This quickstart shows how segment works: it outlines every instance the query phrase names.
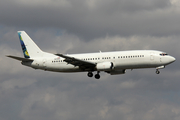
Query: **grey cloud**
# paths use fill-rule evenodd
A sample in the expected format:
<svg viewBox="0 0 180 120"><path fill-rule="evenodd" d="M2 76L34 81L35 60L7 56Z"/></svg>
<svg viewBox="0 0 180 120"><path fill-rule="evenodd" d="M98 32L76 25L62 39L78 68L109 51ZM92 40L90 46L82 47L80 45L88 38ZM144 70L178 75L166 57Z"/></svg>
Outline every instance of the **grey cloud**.
<svg viewBox="0 0 180 120"><path fill-rule="evenodd" d="M180 107L178 103L178 97L174 92L170 94L168 89L175 91L175 92L179 90L178 83L179 85L179 80L178 75L173 74L173 72L171 77L167 74L171 71L164 72L167 70L162 70L162 75L159 76L155 75L154 70L135 70L131 72L128 70L126 75L114 76L106 75L105 73L101 73L103 78L99 81L88 78L85 73L69 74L55 73L44 71L37 71L23 67L24 68L15 74L17 75L10 74L11 80L7 78L2 85L7 89L3 90L0 86L1 94L1 98L5 99L0 103L6 105L3 107L7 113L11 112L15 113L10 116L6 114L2 116L1 115L2 119L12 119L10 118L26 120L35 119L42 119L46 120L51 119L55 120L59 119L72 120L70 119L79 120L84 119L88 120L93 119L127 119L127 118L136 120L143 119L174 119L179 117ZM8 84L20 87L6 87L7 84ZM172 76L176 76L173 81L171 80ZM26 78L23 83L22 76ZM13 63L12 63L15 68L14 61ZM16 84L9 84L13 82ZM177 87L175 88L175 83ZM174 103L173 105L172 100ZM12 111L17 110L14 112Z"/></svg>
<svg viewBox="0 0 180 120"><path fill-rule="evenodd" d="M47 5L37 3L37 5L31 4L20 4L21 2L16 1L16 3L12 2L6 3L2 2L0 11L6 11L6 13L2 12L0 15L2 19L1 18L1 23L8 25L18 26L37 27L41 27L45 28L50 27L65 30L69 33L75 34L87 40L97 37L105 36L106 34L113 35L129 36L134 35L146 35L161 36L173 34L179 34L179 26L178 22L180 18L178 17L179 11L173 11L173 7L168 0L158 0L150 1L146 0L130 1L131 0L126 1L124 0L120 1L116 0L110 1L94 1L94 3L88 3L88 1L76 0L78 1L67 1L69 5L59 6L49 2L48 8Z"/></svg>
<svg viewBox="0 0 180 120"><path fill-rule="evenodd" d="M27 120L32 119L55 119L61 118L69 120L70 119L93 119L91 118L98 119L109 119L118 118L125 119L130 117L128 116L134 116L133 120L134 119L150 119L149 117L164 119L174 118L180 116L175 113L179 113L179 105L171 104L168 103L169 101L167 97L169 94L163 91L162 92L157 90L151 91L148 89L143 88L139 90L137 89L139 86L130 89L128 88L125 89L120 86L118 87L118 83L120 85L124 82L130 82L132 81L127 79L121 80L111 80L111 83L109 80L97 81L91 80L79 81L76 78L72 81L71 79L63 80L59 80L59 83L52 87L48 86L48 84L44 85L48 80L41 80L42 87L37 86L33 87L34 90L31 89L31 92L26 99L24 99L22 108L21 117ZM59 78L55 77L51 82ZM153 84L149 84L150 90L152 85ZM122 75L118 77L124 78ZM159 86L156 86L157 89L160 88ZM148 80L143 80L146 81L148 85ZM65 87L67 89L61 89ZM151 82L155 85L156 83ZM166 116L167 114L171 116ZM158 95L161 94L161 97ZM80 78L83 79L84 77Z"/></svg>
<svg viewBox="0 0 180 120"><path fill-rule="evenodd" d="M100 119L107 120L111 119L132 120L179 120L180 116L179 89L179 51L179 10L166 0L140 0L134 1L126 0L118 1L114 0L110 1L102 0L97 1L93 0L88 1L82 0L61 0L55 2L63 4L57 4L53 1L44 0L44 2L33 0L24 2L22 0L16 1L0 1L0 8L1 12L0 27L0 62L1 66L0 73L0 105L0 119L5 120L30 120L34 119L43 120L57 120L61 119L66 120L85 120ZM123 75L111 76L105 73L101 72L101 79L97 80L87 77L86 73L72 73L68 74L62 73L55 73L46 71L36 70L21 65L20 62L5 57L6 53L23 57L17 34L18 30L25 30L41 49L48 52L57 53L77 53L88 52L122 50L149 49L162 50L177 58L176 62L162 70L160 75L155 75L155 69L127 70L127 74Z"/></svg>

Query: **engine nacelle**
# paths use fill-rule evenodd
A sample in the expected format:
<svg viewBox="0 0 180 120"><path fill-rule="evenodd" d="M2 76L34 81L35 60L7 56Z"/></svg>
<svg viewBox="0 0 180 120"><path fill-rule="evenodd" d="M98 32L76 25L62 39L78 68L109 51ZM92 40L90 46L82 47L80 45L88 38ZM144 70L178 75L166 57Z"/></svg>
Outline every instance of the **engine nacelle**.
<svg viewBox="0 0 180 120"><path fill-rule="evenodd" d="M111 62L104 62L100 63L97 63L96 68L98 71L110 71L114 69L114 64Z"/></svg>

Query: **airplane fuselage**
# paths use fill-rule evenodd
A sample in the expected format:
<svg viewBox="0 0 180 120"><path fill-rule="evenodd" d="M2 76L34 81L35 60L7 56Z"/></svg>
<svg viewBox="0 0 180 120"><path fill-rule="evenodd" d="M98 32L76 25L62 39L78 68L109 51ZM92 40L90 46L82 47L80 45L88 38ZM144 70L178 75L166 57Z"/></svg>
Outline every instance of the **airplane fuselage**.
<svg viewBox="0 0 180 120"><path fill-rule="evenodd" d="M168 55L162 56L163 55L159 55L163 53L164 52L159 51L149 50L137 50L133 51L127 51L107 52L92 53L80 54L71 54L67 56L69 56L77 58L82 60L89 61L95 63L111 62L113 63L113 67L112 71L115 70L130 69L149 68L154 68L167 65L171 63L174 59L174 58ZM49 71L62 72L79 72L92 71L88 69L86 70L81 69L77 66L71 65L72 64L67 64L64 60L64 58L50 54L47 57L47 53L44 53L46 57L34 58L33 57L34 61L32 62L24 62L21 64L26 65L32 67L36 69L41 69ZM94 71L96 70L91 70ZM111 70L106 70L109 71Z"/></svg>

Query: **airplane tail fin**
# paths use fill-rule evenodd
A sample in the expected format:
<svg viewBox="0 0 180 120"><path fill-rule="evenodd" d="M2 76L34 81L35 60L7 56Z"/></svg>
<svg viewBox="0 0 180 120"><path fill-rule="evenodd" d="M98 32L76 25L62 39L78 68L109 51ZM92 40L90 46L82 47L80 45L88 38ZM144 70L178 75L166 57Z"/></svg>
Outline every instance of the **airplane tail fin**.
<svg viewBox="0 0 180 120"><path fill-rule="evenodd" d="M25 31L18 31L18 34L20 41L23 53L25 58L40 57L43 55L43 52L34 42L28 35Z"/></svg>

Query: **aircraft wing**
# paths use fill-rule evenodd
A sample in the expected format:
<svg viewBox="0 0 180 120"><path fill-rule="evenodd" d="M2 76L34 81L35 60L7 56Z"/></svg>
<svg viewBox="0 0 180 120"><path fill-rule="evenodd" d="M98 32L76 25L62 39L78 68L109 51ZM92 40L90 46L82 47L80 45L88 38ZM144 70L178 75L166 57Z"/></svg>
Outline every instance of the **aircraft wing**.
<svg viewBox="0 0 180 120"><path fill-rule="evenodd" d="M67 55L59 54L55 54L55 55L65 58L65 60L63 60L69 64L71 64L75 66L79 66L81 69L85 70L89 69L87 70L94 70L94 69L96 65L96 63L91 62L83 60L73 57Z"/></svg>
<svg viewBox="0 0 180 120"><path fill-rule="evenodd" d="M11 55L7 56L8 57L18 60L24 62L31 62L35 60L31 59L25 58L14 56L9 56Z"/></svg>

